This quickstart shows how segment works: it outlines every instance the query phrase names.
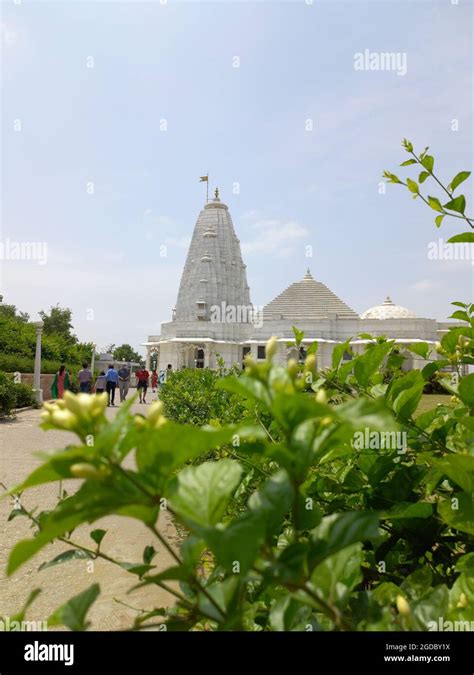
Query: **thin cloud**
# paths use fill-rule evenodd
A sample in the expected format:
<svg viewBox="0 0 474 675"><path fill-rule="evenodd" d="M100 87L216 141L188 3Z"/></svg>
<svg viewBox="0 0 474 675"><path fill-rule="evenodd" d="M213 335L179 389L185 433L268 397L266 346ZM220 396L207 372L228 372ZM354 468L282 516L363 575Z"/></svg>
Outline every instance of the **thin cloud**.
<svg viewBox="0 0 474 675"><path fill-rule="evenodd" d="M289 255L293 250L292 243L296 240L308 236L309 233L306 227L296 221L283 221L276 219L265 219L255 223L252 227L255 233L254 237L250 240L242 243L241 247L243 254L249 254L261 252L266 253L270 252L275 253L281 257Z"/></svg>

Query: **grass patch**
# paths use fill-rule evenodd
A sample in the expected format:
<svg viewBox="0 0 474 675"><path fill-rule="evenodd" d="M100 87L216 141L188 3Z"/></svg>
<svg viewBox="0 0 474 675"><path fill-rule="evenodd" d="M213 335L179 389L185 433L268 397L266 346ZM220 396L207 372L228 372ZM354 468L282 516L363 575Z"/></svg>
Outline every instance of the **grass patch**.
<svg viewBox="0 0 474 675"><path fill-rule="evenodd" d="M451 396L448 394L423 394L417 409L418 414L426 412L432 409L439 404L449 404Z"/></svg>

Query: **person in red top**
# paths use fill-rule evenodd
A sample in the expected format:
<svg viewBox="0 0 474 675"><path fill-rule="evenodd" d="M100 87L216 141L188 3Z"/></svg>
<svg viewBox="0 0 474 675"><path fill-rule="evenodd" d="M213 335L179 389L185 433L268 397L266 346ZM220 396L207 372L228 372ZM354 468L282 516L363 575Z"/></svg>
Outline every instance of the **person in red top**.
<svg viewBox="0 0 474 675"><path fill-rule="evenodd" d="M137 389L139 393L139 403L146 403L146 395L148 386L149 376L149 372L144 368L136 372L137 382Z"/></svg>
<svg viewBox="0 0 474 675"><path fill-rule="evenodd" d="M158 374L155 367L155 369L153 369L151 376L151 384L153 393L155 393L157 387L158 381Z"/></svg>

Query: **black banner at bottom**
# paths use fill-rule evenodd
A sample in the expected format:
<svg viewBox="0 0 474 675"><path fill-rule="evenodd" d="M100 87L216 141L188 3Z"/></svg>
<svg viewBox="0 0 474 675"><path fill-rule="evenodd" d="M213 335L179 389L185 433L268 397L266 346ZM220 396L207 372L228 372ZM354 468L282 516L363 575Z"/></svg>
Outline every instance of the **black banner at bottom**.
<svg viewBox="0 0 474 675"><path fill-rule="evenodd" d="M156 672L171 660L177 668L188 665L194 668L212 665L214 657L219 659L219 670L234 668L240 664L253 667L277 664L283 667L282 659L293 658L293 669L307 670L310 665L328 665L335 668L347 668L352 672L362 668L365 672L436 673L452 673L471 675L474 671L474 636L473 632L401 633L327 633L318 632L296 633L214 633L206 632L178 633L156 631L152 632L84 632L0 632L0 675L15 675L31 673L88 673L103 669L105 673L115 667L120 672L135 662L134 672L156 665Z"/></svg>

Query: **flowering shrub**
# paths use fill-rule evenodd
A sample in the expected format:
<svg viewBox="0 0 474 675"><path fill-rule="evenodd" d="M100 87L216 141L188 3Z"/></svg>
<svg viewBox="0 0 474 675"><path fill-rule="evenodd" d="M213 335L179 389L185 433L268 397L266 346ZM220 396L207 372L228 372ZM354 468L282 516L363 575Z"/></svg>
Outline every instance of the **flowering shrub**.
<svg viewBox="0 0 474 675"><path fill-rule="evenodd" d="M223 370L217 371L207 369L185 369L174 372L169 376L166 382L160 389L159 395L164 405L165 412L168 418L178 422L200 425L207 424L213 420L218 420L223 423L234 422L242 418L245 413L245 409L238 397L229 392L216 387L217 382L227 373Z"/></svg>

